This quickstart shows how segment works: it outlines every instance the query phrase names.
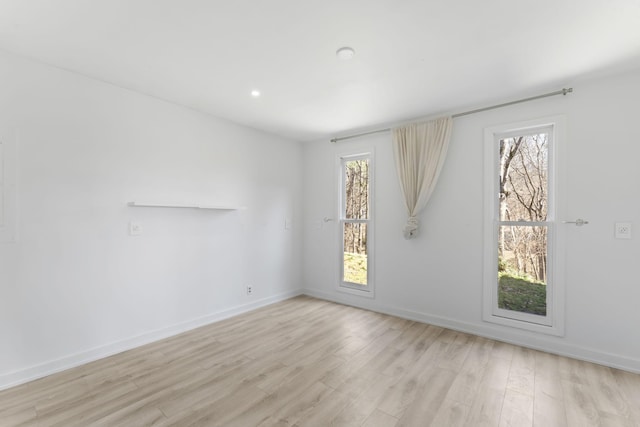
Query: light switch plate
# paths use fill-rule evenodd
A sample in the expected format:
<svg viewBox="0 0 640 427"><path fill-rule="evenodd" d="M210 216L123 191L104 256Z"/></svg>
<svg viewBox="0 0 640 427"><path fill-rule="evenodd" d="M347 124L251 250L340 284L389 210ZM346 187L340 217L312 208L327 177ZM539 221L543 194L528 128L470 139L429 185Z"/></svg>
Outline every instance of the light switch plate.
<svg viewBox="0 0 640 427"><path fill-rule="evenodd" d="M137 222L130 222L129 225L129 235L132 236L137 236L142 235L142 227L141 223Z"/></svg>

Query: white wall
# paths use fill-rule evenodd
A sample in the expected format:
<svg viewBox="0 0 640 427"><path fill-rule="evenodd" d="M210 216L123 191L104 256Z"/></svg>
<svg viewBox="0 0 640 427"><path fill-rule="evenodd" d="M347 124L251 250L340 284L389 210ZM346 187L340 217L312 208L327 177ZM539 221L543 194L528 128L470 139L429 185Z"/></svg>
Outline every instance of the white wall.
<svg viewBox="0 0 640 427"><path fill-rule="evenodd" d="M640 257L640 127L638 123L638 101L640 97L640 70L614 77L572 82L576 92L566 97L555 97L455 119L450 149L438 186L425 212L421 215L422 233L416 240L404 241L401 230L406 218L393 165L390 134L380 134L333 144L323 140L304 146L305 191L304 212L304 290L311 295L407 317L640 372L640 337L636 326L640 324L640 284L636 265ZM568 219L585 218L591 223L583 227L568 226L566 264L566 335L556 338L482 322L483 190L483 128L549 116L566 115L568 128L567 191ZM373 149L376 154L376 209L376 296L374 300L344 294L336 290L338 240L335 222L317 224L325 216L336 217L335 158L339 152ZM615 221L632 221L635 227L633 240L616 240L613 233Z"/></svg>
<svg viewBox="0 0 640 427"><path fill-rule="evenodd" d="M0 388L19 382L299 293L301 278L301 235L296 229L301 209L301 148L297 143L265 134L145 96L7 54L0 53L0 130L17 143L18 241L0 244ZM126 207L126 202L139 199L243 205L247 210L229 212ZM142 223L142 236L128 236L129 221ZM284 219L293 219L294 229L285 230ZM251 283L255 294L247 297L244 285Z"/></svg>

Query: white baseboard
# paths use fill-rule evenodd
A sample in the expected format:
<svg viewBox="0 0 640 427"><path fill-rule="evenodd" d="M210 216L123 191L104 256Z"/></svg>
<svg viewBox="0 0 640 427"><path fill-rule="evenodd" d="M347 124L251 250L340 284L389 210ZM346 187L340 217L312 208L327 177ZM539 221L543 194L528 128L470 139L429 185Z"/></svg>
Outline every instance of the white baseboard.
<svg viewBox="0 0 640 427"><path fill-rule="evenodd" d="M184 322L165 328L148 332L144 334L84 351L24 369L0 375L0 390L8 388L91 362L175 335L247 312L259 308L303 294L299 289L264 298L217 312L206 316Z"/></svg>
<svg viewBox="0 0 640 427"><path fill-rule="evenodd" d="M342 296L310 289L287 292L240 305L162 329L71 355L21 370L0 375L0 390L8 388L91 362L200 327L303 294L316 298L365 309L480 336L530 348L616 368L640 374L640 360L565 343L552 342L545 337L534 338L524 337L516 331L508 333L489 325L479 325L439 316L378 304L373 301L354 302Z"/></svg>
<svg viewBox="0 0 640 427"><path fill-rule="evenodd" d="M311 289L303 289L304 294L313 297L407 319L442 327L533 349L594 363L635 373L640 373L640 360L619 355L562 342L556 337L525 335L517 330L507 331L500 327L487 324L483 325L455 320L450 318L388 306L369 300L355 301L342 295L329 293Z"/></svg>

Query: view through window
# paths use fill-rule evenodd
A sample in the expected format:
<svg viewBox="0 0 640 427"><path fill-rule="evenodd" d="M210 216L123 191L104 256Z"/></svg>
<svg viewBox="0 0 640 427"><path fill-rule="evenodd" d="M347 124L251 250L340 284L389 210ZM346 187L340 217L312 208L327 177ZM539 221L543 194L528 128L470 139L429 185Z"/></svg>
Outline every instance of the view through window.
<svg viewBox="0 0 640 427"><path fill-rule="evenodd" d="M369 285L369 241L371 214L370 156L366 155L342 158L341 165L341 193L341 212L342 252L341 281L343 285L359 287L365 287Z"/></svg>
<svg viewBox="0 0 640 427"><path fill-rule="evenodd" d="M547 316L548 223L547 225L549 186L549 131L539 131L533 133L506 137L499 140L499 182L498 271L498 307L502 309L542 316Z"/></svg>

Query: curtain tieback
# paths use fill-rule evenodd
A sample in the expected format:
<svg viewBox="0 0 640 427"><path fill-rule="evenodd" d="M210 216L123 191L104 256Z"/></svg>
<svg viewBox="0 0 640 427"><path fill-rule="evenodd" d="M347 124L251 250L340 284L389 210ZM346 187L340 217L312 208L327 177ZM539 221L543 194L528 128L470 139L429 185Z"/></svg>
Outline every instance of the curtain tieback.
<svg viewBox="0 0 640 427"><path fill-rule="evenodd" d="M408 219L403 231L404 237L406 239L410 239L416 235L417 235L418 228L419 226L419 222L418 218L414 216L410 216Z"/></svg>

